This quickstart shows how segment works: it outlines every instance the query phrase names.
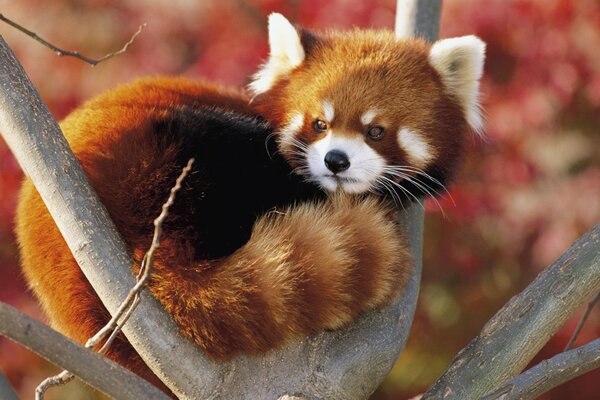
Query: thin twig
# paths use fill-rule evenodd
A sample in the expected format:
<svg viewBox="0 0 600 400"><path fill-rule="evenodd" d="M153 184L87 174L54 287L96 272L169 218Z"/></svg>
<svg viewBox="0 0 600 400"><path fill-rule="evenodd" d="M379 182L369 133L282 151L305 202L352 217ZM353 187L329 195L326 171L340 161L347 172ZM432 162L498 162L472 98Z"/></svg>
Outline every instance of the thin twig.
<svg viewBox="0 0 600 400"><path fill-rule="evenodd" d="M177 191L181 188L181 184L188 174L195 159L191 158L183 169L170 191L170 194L166 202L162 206L161 214L154 221L154 233L151 245L144 257L141 264L140 270L136 278L136 283L130 290L127 296L115 314L107 324L85 343L85 348L94 348L110 333L109 337L97 352L102 353L107 349L120 332L122 327L131 315L140 301L139 295L151 273L152 269L155 251L160 245L160 237L162 233L162 225L168 214L169 208L174 202ZM70 372L65 370L60 373L44 380L35 390L35 400L43 400L46 390L51 387L65 384L71 381L75 376Z"/></svg>
<svg viewBox="0 0 600 400"><path fill-rule="evenodd" d="M35 390L35 400L43 400L46 391L52 387L63 385L68 383L75 378L74 374L64 369L62 372L54 376L47 378L38 385Z"/></svg>
<svg viewBox="0 0 600 400"><path fill-rule="evenodd" d="M137 31L133 34L128 42L119 50L108 54L98 59L93 59L83 55L76 51L72 51L61 49L38 36L38 35L6 17L0 13L0 20L15 28L52 50L59 56L69 56L77 58L93 66L95 66L100 63L117 55L124 53L142 31L147 25L146 23L140 25Z"/></svg>
<svg viewBox="0 0 600 400"><path fill-rule="evenodd" d="M571 349L588 317L595 304L600 300L600 290L593 299L587 305L585 310L578 323L578 324L569 341L565 347L564 351Z"/></svg>

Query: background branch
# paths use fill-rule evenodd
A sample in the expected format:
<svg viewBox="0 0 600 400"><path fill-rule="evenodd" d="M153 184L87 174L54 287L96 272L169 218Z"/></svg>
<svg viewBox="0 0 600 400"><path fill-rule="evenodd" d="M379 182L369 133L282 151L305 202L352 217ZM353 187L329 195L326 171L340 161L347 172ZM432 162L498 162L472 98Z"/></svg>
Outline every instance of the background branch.
<svg viewBox="0 0 600 400"><path fill-rule="evenodd" d="M600 367L600 339L597 339L587 344L572 350L561 353L547 360L545 360L518 376L514 378L498 389L483 398L482 400L525 400L534 399L553 388L567 381L575 378L587 372Z"/></svg>
<svg viewBox="0 0 600 400"><path fill-rule="evenodd" d="M77 58L93 66L95 66L102 62L127 51L128 47L134 42L136 38L142 31L146 27L146 23L140 25L138 29L124 45L120 50L107 54L99 59L93 59L83 55L76 51L71 51L62 49L45 40L33 32L29 30L0 13L0 20L20 31L53 51L59 56L68 56Z"/></svg>
<svg viewBox="0 0 600 400"><path fill-rule="evenodd" d="M72 372L77 376L99 390L116 399L130 400L149 399L165 400L169 398L161 391L128 370L98 354L68 339L59 333L8 305L0 302L0 333L33 351L49 361Z"/></svg>
<svg viewBox="0 0 600 400"><path fill-rule="evenodd" d="M510 300L484 327L479 336L473 340L455 357L450 366L425 394L422 399L451 399L480 398L523 370L529 362L564 322L571 315L600 288L600 224L594 227L572 245L560 258L547 268L522 292Z"/></svg>

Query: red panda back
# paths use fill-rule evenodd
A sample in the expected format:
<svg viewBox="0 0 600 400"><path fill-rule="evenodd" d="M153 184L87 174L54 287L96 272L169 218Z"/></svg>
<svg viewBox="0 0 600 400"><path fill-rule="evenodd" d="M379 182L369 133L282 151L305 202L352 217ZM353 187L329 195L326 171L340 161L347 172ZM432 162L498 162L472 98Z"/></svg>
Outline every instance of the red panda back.
<svg viewBox="0 0 600 400"><path fill-rule="evenodd" d="M250 240L232 255L216 260L196 260L189 225L165 230L149 288L178 324L182 332L213 358L226 359L240 353L258 354L279 346L289 339L339 327L351 321L362 311L388 303L404 284L412 262L403 239L390 217L391 210L373 199L360 202L337 197L326 204L306 203L301 206L262 216L256 223ZM135 271L152 237L141 221L159 213L159 206L173 183L169 178L175 170L171 148L156 140L150 121L163 117L175 108L188 105L216 104L233 111L251 114L245 98L235 92L182 79L159 78L139 81L89 101L62 121L62 127L74 151L136 260ZM31 182L25 179L17 213L17 230L24 274L55 328L82 343L105 324L109 315L80 270ZM122 336L110 349L107 355L154 383L160 384Z"/></svg>

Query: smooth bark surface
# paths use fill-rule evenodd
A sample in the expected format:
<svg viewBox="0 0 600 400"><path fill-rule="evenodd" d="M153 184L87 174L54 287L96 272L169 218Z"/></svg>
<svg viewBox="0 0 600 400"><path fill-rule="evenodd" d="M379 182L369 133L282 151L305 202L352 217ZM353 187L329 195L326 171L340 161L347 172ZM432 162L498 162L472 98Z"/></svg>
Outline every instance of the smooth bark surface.
<svg viewBox="0 0 600 400"><path fill-rule="evenodd" d="M59 333L8 305L0 302L0 334L5 336L28 348L53 363L68 370L92 386L112 397L121 400L134 400L145 399L168 400L167 396L160 390L150 385L144 380L128 370L98 354L66 338ZM0 390L1 399L9 399Z"/></svg>
<svg viewBox="0 0 600 400"><path fill-rule="evenodd" d="M575 311L595 294L600 288L600 224L594 227L572 245L562 256L546 269L522 292L510 300L484 327L479 336L473 340L455 357L450 366L425 394L422 399L471 399L480 398L521 372L549 339Z"/></svg>

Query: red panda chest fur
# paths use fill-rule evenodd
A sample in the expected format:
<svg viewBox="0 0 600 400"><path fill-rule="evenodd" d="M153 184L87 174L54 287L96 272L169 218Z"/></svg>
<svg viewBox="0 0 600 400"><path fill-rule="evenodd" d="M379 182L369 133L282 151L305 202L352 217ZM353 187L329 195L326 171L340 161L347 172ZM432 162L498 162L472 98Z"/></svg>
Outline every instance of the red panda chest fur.
<svg viewBox="0 0 600 400"><path fill-rule="evenodd" d="M179 78L153 78L120 87L84 104L61 123L62 130L135 259L132 269L136 271L152 239L152 223L182 167L193 157L197 160L165 223L162 243L156 254L153 276L148 286L188 338L214 359L226 360L239 354L262 354L290 340L348 324L364 311L387 305L400 293L409 276L413 261L405 238L393 219L395 204L442 191L456 169L468 128L480 129L477 95L484 48L479 39L471 37L443 40L431 46L420 40L398 41L389 33L365 31L316 35L295 28L283 17L274 13L269 19L270 56L251 82L252 100L234 90ZM82 343L106 323L109 315L78 266L30 180L24 180L17 213L17 232L24 274L55 328ZM122 335L108 350L107 356L160 385Z"/></svg>

